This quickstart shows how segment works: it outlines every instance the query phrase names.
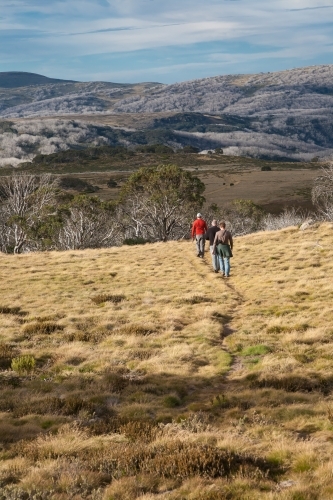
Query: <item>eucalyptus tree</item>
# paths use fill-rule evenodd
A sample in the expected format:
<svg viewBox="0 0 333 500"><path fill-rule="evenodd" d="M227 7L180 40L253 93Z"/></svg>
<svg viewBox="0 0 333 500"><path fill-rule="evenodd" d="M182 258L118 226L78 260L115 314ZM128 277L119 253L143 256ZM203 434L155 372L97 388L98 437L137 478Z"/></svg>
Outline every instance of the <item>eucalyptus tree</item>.
<svg viewBox="0 0 333 500"><path fill-rule="evenodd" d="M41 234L47 232L46 227L49 220L55 215L55 197L57 182L50 174L44 174L39 176L33 175L16 174L2 179L0 186L0 191L1 203L0 212L2 231L2 249L5 251L12 251L15 253L20 253L24 247L31 249L30 247L35 245ZM41 246L41 240L37 245Z"/></svg>
<svg viewBox="0 0 333 500"><path fill-rule="evenodd" d="M120 191L119 208L124 226L125 236L129 237L133 236L140 237L153 241L165 241L183 237L188 233L193 214L201 208L205 200L203 196L205 186L197 177L175 165L170 164L151 167L143 167L131 175Z"/></svg>

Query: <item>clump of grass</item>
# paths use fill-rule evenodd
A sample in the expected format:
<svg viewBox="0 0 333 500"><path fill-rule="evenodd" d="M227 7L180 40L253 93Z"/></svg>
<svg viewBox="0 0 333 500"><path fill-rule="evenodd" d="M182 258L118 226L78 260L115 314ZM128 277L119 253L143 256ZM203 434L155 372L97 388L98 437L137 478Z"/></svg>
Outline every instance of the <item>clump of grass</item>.
<svg viewBox="0 0 333 500"><path fill-rule="evenodd" d="M97 305L103 304L103 303L107 302L111 302L116 304L121 302L126 299L124 295L104 294L99 294L91 298L92 302Z"/></svg>
<svg viewBox="0 0 333 500"><path fill-rule="evenodd" d="M194 294L188 297L185 297L180 301L186 304L198 304L208 302L212 302L212 299L209 298L200 294Z"/></svg>
<svg viewBox="0 0 333 500"><path fill-rule="evenodd" d="M249 346L245 348L241 351L241 355L246 356L253 356L264 355L271 352L271 348L265 345L257 345L255 346Z"/></svg>
<svg viewBox="0 0 333 500"><path fill-rule="evenodd" d="M91 401L77 394L73 394L65 397L64 399L57 396L51 396L41 399L33 399L22 404L17 403L13 413L17 417L31 414L42 415L49 415L51 414L56 415L73 416L78 415L79 412L84 411L88 414L92 414L95 410L95 406Z"/></svg>
<svg viewBox="0 0 333 500"><path fill-rule="evenodd" d="M104 338L110 334L110 331L102 327L98 327L98 328L86 330L79 330L65 334L65 337L68 342L72 342L76 341L89 343L90 342L95 344L101 342Z"/></svg>
<svg viewBox="0 0 333 500"><path fill-rule="evenodd" d="M281 389L290 392L309 392L318 391L327 394L332 390L333 385L333 381L332 377L323 378L315 376L312 379L308 376L295 374L291 373L286 375L268 376L263 376L257 377L252 374L251 381L251 385L252 387Z"/></svg>
<svg viewBox="0 0 333 500"><path fill-rule="evenodd" d="M132 335L141 336L148 336L154 333L155 333L156 329L146 326L135 324L127 324L129 325L124 325L119 328L115 333L128 336Z"/></svg>
<svg viewBox="0 0 333 500"><path fill-rule="evenodd" d="M35 365L36 365L36 361L34 357L30 355L23 355L12 359L11 364L11 369L21 375L22 374L28 374L34 371Z"/></svg>
<svg viewBox="0 0 333 500"><path fill-rule="evenodd" d="M16 315L20 313L20 307L14 307L0 306L0 314L9 314Z"/></svg>
<svg viewBox="0 0 333 500"><path fill-rule="evenodd" d="M54 333L56 331L63 330L64 328L63 326L56 323L57 322L45 321L35 321L37 322L27 324L23 327L23 331L25 335L29 337L30 336L38 334L46 335Z"/></svg>
<svg viewBox="0 0 333 500"><path fill-rule="evenodd" d="M0 369L6 369L10 368L12 358L18 355L18 352L17 348L13 347L12 345L5 343L0 343Z"/></svg>

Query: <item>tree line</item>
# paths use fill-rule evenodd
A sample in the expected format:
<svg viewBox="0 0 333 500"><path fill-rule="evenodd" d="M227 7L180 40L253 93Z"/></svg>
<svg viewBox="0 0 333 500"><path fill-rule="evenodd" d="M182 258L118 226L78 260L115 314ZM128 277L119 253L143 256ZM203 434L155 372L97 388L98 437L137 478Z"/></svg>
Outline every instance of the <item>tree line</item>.
<svg viewBox="0 0 333 500"><path fill-rule="evenodd" d="M80 249L116 246L148 242L175 240L188 237L191 224L197 211L201 210L205 201L204 195L205 186L199 178L175 165L170 164L151 167L142 167L131 175L120 191L118 199L113 202L102 201L96 196L82 195L72 196L61 191L58 179L49 174L35 175L17 174L0 180L0 251L15 254L34 251ZM265 213L262 208L249 200L236 200L227 207L211 206L204 211L207 220L225 218L235 235L240 235L261 230L277 229L291 225L301 224L307 216L294 209L286 210L278 216ZM333 221L333 163L322 169L315 182L312 192L313 203L317 208L316 218Z"/></svg>

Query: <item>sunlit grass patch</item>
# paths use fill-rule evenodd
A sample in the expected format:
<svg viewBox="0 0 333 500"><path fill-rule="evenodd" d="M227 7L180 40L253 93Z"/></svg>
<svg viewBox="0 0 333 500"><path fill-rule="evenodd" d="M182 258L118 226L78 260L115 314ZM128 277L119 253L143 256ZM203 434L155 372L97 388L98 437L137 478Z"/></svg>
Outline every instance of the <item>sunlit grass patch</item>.
<svg viewBox="0 0 333 500"><path fill-rule="evenodd" d="M212 274L209 255L199 262L192 247L186 242L69 252L17 256L15 270L6 275L6 290L0 291L0 303L19 308L30 315L0 313L0 430L5 444L0 465L1 487L7 495L25 495L32 490L44 500L44 492L54 491L55 500L70 497L133 500L138 497L146 498L207 500L276 499L295 500L294 493L310 499L330 498L332 442L333 346L333 314L331 309L333 270L332 232L323 226L305 233L292 229L283 232L284 252L278 250L281 233L260 233L236 239L232 280L225 282ZM36 361L33 371L19 374L11 370L12 359L22 355L32 356ZM319 241L326 253L321 253L321 269L313 268L314 241ZM231 472L211 472L226 457L231 460ZM260 267L249 248L258 250L265 265ZM3 271L12 263L12 256L1 255ZM295 480L294 486L279 490L282 480ZM58 325L53 331L42 332L42 324ZM121 301L104 300L121 295ZM103 298L95 304L92 297Z"/></svg>

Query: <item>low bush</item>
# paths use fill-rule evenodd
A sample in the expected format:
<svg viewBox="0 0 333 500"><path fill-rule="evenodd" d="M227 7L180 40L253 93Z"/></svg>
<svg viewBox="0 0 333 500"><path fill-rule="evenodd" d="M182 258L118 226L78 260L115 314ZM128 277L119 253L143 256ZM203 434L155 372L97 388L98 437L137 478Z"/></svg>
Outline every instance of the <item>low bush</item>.
<svg viewBox="0 0 333 500"><path fill-rule="evenodd" d="M158 427L154 424L150 422L144 421L131 421L125 424L124 424L119 427L119 432L124 435L130 440L134 442L141 441L145 443L151 442L155 440L157 435L160 431Z"/></svg>
<svg viewBox="0 0 333 500"><path fill-rule="evenodd" d="M264 459L248 455L244 455L223 450L211 445L196 443L189 443L176 440L164 444L147 446L139 443L115 446L101 452L90 452L87 459L91 468L111 475L115 478L124 476L133 476L139 473L152 474L165 478L172 478L176 477L183 480L196 476L209 478L228 477L240 471L244 477L253 474L255 470L263 475L274 475L277 471L277 467Z"/></svg>
<svg viewBox="0 0 333 500"><path fill-rule="evenodd" d="M169 395L164 398L163 401L164 406L168 408L173 408L179 406L180 406L181 402L179 398L177 396Z"/></svg>
<svg viewBox="0 0 333 500"><path fill-rule="evenodd" d="M36 362L34 357L30 355L23 355L12 359L11 366L12 370L16 372L21 375L22 374L28 374L32 372L34 370Z"/></svg>

